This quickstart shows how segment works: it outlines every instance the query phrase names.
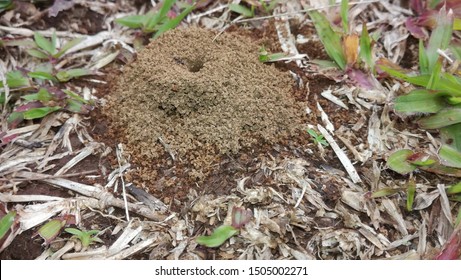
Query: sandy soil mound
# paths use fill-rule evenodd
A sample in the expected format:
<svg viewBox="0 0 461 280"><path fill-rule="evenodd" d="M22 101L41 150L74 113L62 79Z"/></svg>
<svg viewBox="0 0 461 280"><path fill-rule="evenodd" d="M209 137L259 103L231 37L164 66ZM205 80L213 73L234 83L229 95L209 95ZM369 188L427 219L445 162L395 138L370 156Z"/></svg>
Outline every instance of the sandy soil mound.
<svg viewBox="0 0 461 280"><path fill-rule="evenodd" d="M275 67L258 62L258 46L246 38L230 34L222 34L214 42L215 33L205 30L192 28L188 29L171 31L151 43L139 54L137 61L126 67L109 99L105 112L109 117L113 125L122 135L129 151L143 157L145 160L154 159L169 149L181 158L189 160L199 169L206 156L229 153L236 153L243 147L249 147L257 142L266 143L274 143L295 134L300 127L303 111L290 95L293 81L287 73L280 72Z"/></svg>

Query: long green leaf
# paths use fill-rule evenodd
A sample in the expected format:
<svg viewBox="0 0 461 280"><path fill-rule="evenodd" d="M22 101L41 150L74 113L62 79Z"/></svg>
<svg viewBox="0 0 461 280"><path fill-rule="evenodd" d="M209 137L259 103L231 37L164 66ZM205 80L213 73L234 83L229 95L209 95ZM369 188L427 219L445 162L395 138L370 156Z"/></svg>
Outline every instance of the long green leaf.
<svg viewBox="0 0 461 280"><path fill-rule="evenodd" d="M459 183L458 183L447 188L446 192L448 192L446 193L450 195L454 194L458 194L461 193L461 182Z"/></svg>
<svg viewBox="0 0 461 280"><path fill-rule="evenodd" d="M162 34L169 30L176 28L180 23L195 7L193 4L182 11L178 16L173 19L167 21L158 28L158 30L153 37L153 40L157 38Z"/></svg>
<svg viewBox="0 0 461 280"><path fill-rule="evenodd" d="M221 225L213 231L213 233L209 236L201 236L197 237L196 242L201 245L203 245L209 247L218 247L221 245L228 239L234 235L238 233L238 230L233 227L229 225Z"/></svg>
<svg viewBox="0 0 461 280"><path fill-rule="evenodd" d="M145 15L130 15L124 17L115 19L115 22L121 25L131 28L142 28L144 24L146 17Z"/></svg>
<svg viewBox="0 0 461 280"><path fill-rule="evenodd" d="M84 40L84 38L76 38L66 43L53 57L58 58L59 58L66 52L70 49L78 44Z"/></svg>
<svg viewBox="0 0 461 280"><path fill-rule="evenodd" d="M55 52L55 46L53 46L52 42L44 37L44 36L37 32L35 32L34 35L34 39L37 46L46 52L50 55L53 55Z"/></svg>
<svg viewBox="0 0 461 280"><path fill-rule="evenodd" d="M49 107L33 108L23 112L24 119L29 120L41 118L51 113L60 109L62 108L58 106L53 106L55 107Z"/></svg>
<svg viewBox="0 0 461 280"><path fill-rule="evenodd" d="M394 107L396 111L401 112L408 113L412 112L429 113L435 113L446 107L447 105L444 101L444 97L439 95L435 92L423 89L415 90L406 95L400 96L395 99L395 105Z"/></svg>
<svg viewBox="0 0 461 280"><path fill-rule="evenodd" d="M38 49L27 49L26 52L30 55L37 58L42 59L48 59L49 57L49 55L48 55L42 51Z"/></svg>
<svg viewBox="0 0 461 280"><path fill-rule="evenodd" d="M0 221L0 240L3 239L3 238L13 224L15 219L16 213L16 211L9 211L5 216L4 215Z"/></svg>
<svg viewBox="0 0 461 280"><path fill-rule="evenodd" d="M442 60L440 59L438 59L433 67L432 72L430 78L426 87L428 89L435 89L439 87L439 82L441 78L442 66Z"/></svg>
<svg viewBox="0 0 461 280"><path fill-rule="evenodd" d="M460 123L461 123L461 108L449 108L440 111L434 115L427 117L424 118L418 121L419 124L422 128L427 129L436 129L455 124Z"/></svg>
<svg viewBox="0 0 461 280"><path fill-rule="evenodd" d="M230 10L243 16L249 18L254 17L254 10L248 8L242 5L238 4L231 3L228 7L229 9Z"/></svg>
<svg viewBox="0 0 461 280"><path fill-rule="evenodd" d="M319 37L322 42L329 57L334 60L339 67L344 70L346 66L346 58L342 46L341 40L341 36L333 30L328 20L324 15L317 11L312 11L308 13L313 22Z"/></svg>
<svg viewBox="0 0 461 280"><path fill-rule="evenodd" d="M447 165L452 167L461 168L461 153L455 149L447 145L442 145L440 149L439 150L439 156L441 159L443 164Z"/></svg>
<svg viewBox="0 0 461 280"><path fill-rule="evenodd" d="M421 74L430 74L429 67L428 56L427 58L426 50L424 46L424 42L421 38L419 41L419 69Z"/></svg>
<svg viewBox="0 0 461 280"><path fill-rule="evenodd" d="M437 174L446 175L448 176L461 177L461 169L457 168L450 167L440 164L437 163L430 166L420 166L419 168L425 171Z"/></svg>
<svg viewBox="0 0 461 280"><path fill-rule="evenodd" d="M416 85L426 87L431 76L427 74L423 75L415 76L410 76L405 73L384 65L379 65L379 68L383 71L397 78L413 84Z"/></svg>
<svg viewBox="0 0 461 280"><path fill-rule="evenodd" d="M158 13L153 16L149 18L145 24L145 29L150 31L151 30L155 30L155 27L166 18L168 13L176 2L176 0L164 0L160 9Z"/></svg>
<svg viewBox="0 0 461 280"><path fill-rule="evenodd" d="M73 99L77 100L82 103L87 104L90 102L86 100L76 93L72 91L64 89L63 88L63 92L67 94L71 99Z"/></svg>
<svg viewBox="0 0 461 280"><path fill-rule="evenodd" d="M74 69L64 70L59 72L56 74L56 78L61 82L66 82L70 80L71 79L78 77L90 75L94 74L94 71L89 69L81 68L76 68Z"/></svg>
<svg viewBox="0 0 461 280"><path fill-rule="evenodd" d="M432 32L429 41L427 49L428 65L428 69L430 73L432 71L439 57L437 50L439 49L443 50L447 48L450 42L452 36L453 20L453 13L451 10L447 12L444 5L440 10L437 19L437 26Z"/></svg>
<svg viewBox="0 0 461 280"><path fill-rule="evenodd" d="M39 71L35 71L33 72L29 72L28 75L29 77L37 79L46 80L56 81L55 77L50 73L48 72Z"/></svg>
<svg viewBox="0 0 461 280"><path fill-rule="evenodd" d="M412 180L409 181L407 188L407 198L406 205L407 211L412 211L413 209L413 204L415 196L416 189L416 185L414 181Z"/></svg>
<svg viewBox="0 0 461 280"><path fill-rule="evenodd" d="M372 50L372 41L370 36L369 35L366 24L363 24L362 33L360 39L360 50L359 54L362 61L364 61L371 71L374 72L374 64Z"/></svg>

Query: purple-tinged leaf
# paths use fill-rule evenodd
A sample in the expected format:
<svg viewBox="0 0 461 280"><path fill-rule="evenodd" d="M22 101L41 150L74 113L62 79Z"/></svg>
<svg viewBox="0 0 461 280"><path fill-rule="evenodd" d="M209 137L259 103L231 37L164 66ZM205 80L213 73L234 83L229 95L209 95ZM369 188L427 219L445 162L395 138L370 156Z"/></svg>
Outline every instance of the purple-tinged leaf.
<svg viewBox="0 0 461 280"><path fill-rule="evenodd" d="M421 0L410 0L409 7L410 5L411 10L412 10L418 15L422 13L425 10L426 2L424 2Z"/></svg>
<svg viewBox="0 0 461 280"><path fill-rule="evenodd" d="M52 94L54 99L57 100L62 100L68 97L68 95L64 92L67 90L63 90L59 88L50 86L47 86L46 89Z"/></svg>
<svg viewBox="0 0 461 280"><path fill-rule="evenodd" d="M7 133L4 133L2 137L2 135L0 135L0 139L1 141L0 146L5 145L9 143L13 140L18 136L18 134L14 134L7 136L3 136Z"/></svg>
<svg viewBox="0 0 461 280"><path fill-rule="evenodd" d="M18 106L14 111L17 112L24 112L31 109L36 108L40 108L45 106L39 101L34 101L23 105Z"/></svg>
<svg viewBox="0 0 461 280"><path fill-rule="evenodd" d="M460 258L461 256L461 224L459 224L455 230L454 230L449 239L444 245L442 250L439 255L434 259L439 260L456 260Z"/></svg>
<svg viewBox="0 0 461 280"><path fill-rule="evenodd" d="M253 216L253 214L251 210L246 210L245 208L241 207L235 207L235 205L232 209L232 226L237 229L238 229L242 228L245 224L249 222Z"/></svg>
<svg viewBox="0 0 461 280"><path fill-rule="evenodd" d="M405 26L411 34L413 36L416 38L421 39L426 39L429 37L428 33L424 27L419 24L417 19L413 18L407 18L407 20L405 22Z"/></svg>
<svg viewBox="0 0 461 280"><path fill-rule="evenodd" d="M24 119L23 112L12 112L9 116L7 120L9 129L13 129L16 128Z"/></svg>
<svg viewBox="0 0 461 280"><path fill-rule="evenodd" d="M346 72L350 79L351 80L357 85L364 89L368 89L369 90L374 89L376 88L371 76L367 74L360 70L352 68L347 68Z"/></svg>

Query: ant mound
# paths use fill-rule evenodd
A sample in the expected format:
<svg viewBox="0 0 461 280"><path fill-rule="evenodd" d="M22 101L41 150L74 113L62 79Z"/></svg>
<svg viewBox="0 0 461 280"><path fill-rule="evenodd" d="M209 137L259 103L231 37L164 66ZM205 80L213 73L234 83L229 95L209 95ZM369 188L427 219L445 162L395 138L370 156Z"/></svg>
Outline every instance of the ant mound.
<svg viewBox="0 0 461 280"><path fill-rule="evenodd" d="M301 104L297 103L291 95L293 82L289 74L281 72L273 66L261 63L258 59L258 46L247 38L231 34L222 34L213 41L216 34L210 31L196 28L172 30L152 42L139 53L136 61L125 68L123 75L119 78L104 110L111 121L111 126L122 136L127 151L146 164L167 152L188 161L196 168L201 170L210 164L210 160L220 154L237 153L241 148L250 147L257 143L273 144L296 134L301 125L303 116Z"/></svg>

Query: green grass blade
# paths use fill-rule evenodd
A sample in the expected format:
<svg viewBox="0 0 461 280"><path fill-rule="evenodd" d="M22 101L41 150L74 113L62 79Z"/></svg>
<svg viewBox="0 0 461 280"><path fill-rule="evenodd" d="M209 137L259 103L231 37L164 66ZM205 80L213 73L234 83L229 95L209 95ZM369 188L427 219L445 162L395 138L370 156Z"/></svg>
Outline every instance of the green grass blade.
<svg viewBox="0 0 461 280"><path fill-rule="evenodd" d="M452 167L461 168L461 153L452 147L443 144L439 150L439 156L442 161L443 164Z"/></svg>
<svg viewBox="0 0 461 280"><path fill-rule="evenodd" d="M24 119L29 120L41 118L51 113L60 109L62 108L58 106L53 106L55 107L49 107L33 108L23 112Z"/></svg>
<svg viewBox="0 0 461 280"><path fill-rule="evenodd" d="M176 28L180 23L195 7L193 4L182 11L178 16L173 19L169 20L160 26L158 30L153 37L153 40L157 38L162 34L169 30Z"/></svg>
<svg viewBox="0 0 461 280"><path fill-rule="evenodd" d="M346 58L342 46L341 36L333 30L328 19L324 15L317 11L312 11L308 13L313 22L319 37L322 42L329 57L334 60L339 67L344 70L346 66Z"/></svg>
<svg viewBox="0 0 461 280"><path fill-rule="evenodd" d="M78 44L84 40L84 38L76 38L66 43L53 57L58 58L59 58L66 52L70 49Z"/></svg>
<svg viewBox="0 0 461 280"><path fill-rule="evenodd" d="M434 92L428 90L422 89L420 90L415 90L406 95L397 97L395 101L394 109L399 112L406 113L418 112L423 113L435 113L445 108L447 104L444 102L444 98Z"/></svg>
<svg viewBox="0 0 461 280"><path fill-rule="evenodd" d="M83 232L78 229L74 228L67 228L66 227L65 232L67 232L73 235L79 236L83 234Z"/></svg>
<svg viewBox="0 0 461 280"><path fill-rule="evenodd" d="M438 59L432 70L431 76L426 87L428 89L434 89L438 87L439 87L439 82L441 78L442 66L442 60L440 59Z"/></svg>
<svg viewBox="0 0 461 280"><path fill-rule="evenodd" d="M53 46L51 41L45 38L44 36L37 32L35 32L34 35L34 40L38 47L46 52L50 55L54 54L55 50L55 46Z"/></svg>
<svg viewBox="0 0 461 280"><path fill-rule="evenodd" d="M440 128L459 123L461 123L461 108L449 108L440 111L434 115L427 117L424 118L418 121L419 125L424 129L436 129Z"/></svg>
<svg viewBox="0 0 461 280"><path fill-rule="evenodd" d="M13 224L16 216L16 211L10 211L5 216L4 215L0 221L0 240L3 239L3 238Z"/></svg>
<svg viewBox="0 0 461 280"><path fill-rule="evenodd" d="M453 194L457 194L461 193L461 182L460 182L455 185L453 185L447 188L447 194L451 195Z"/></svg>
<svg viewBox="0 0 461 280"><path fill-rule="evenodd" d="M144 24L146 16L144 15L129 15L131 16L127 16L120 18L115 19L115 22L121 25L131 28L142 28Z"/></svg>
<svg viewBox="0 0 461 280"><path fill-rule="evenodd" d="M94 74L94 71L89 69L81 68L74 68L76 69L72 69L61 71L56 74L56 78L61 82L66 82L74 78L90 75Z"/></svg>
<svg viewBox="0 0 461 280"><path fill-rule="evenodd" d="M35 71L33 72L29 72L28 75L29 77L37 79L44 80L56 81L55 77L50 73L48 72L39 71Z"/></svg>
<svg viewBox="0 0 461 280"><path fill-rule="evenodd" d="M439 55L437 51L439 49L443 50L447 48L449 44L452 37L453 19L453 13L451 10L447 12L444 5L440 10L437 19L437 27L432 31L431 36L429 40L428 46L426 51L428 59L428 69L430 73L435 65L438 59Z"/></svg>
<svg viewBox="0 0 461 280"><path fill-rule="evenodd" d="M363 24L362 33L360 39L360 50L359 54L362 61L364 61L371 71L374 72L374 63L372 53L372 41L370 36L369 35L366 24Z"/></svg>
<svg viewBox="0 0 461 280"><path fill-rule="evenodd" d="M239 231L232 226L228 225L221 225L213 231L213 233L209 236L199 236L196 240L197 243L208 247L218 247L221 245L228 239L239 232Z"/></svg>
<svg viewBox="0 0 461 280"><path fill-rule="evenodd" d="M166 18L168 13L176 2L176 0L164 0L160 9L158 13L153 16L149 18L145 25L146 30L155 30L156 26Z"/></svg>
<svg viewBox="0 0 461 280"><path fill-rule="evenodd" d="M49 57L49 55L38 49L27 49L26 52L30 55L37 58L42 59L48 59Z"/></svg>
<svg viewBox="0 0 461 280"><path fill-rule="evenodd" d="M407 211L411 211L413 210L413 206L416 190L416 185L414 181L412 180L409 181L407 188L407 196L406 207Z"/></svg>
<svg viewBox="0 0 461 280"><path fill-rule="evenodd" d="M427 74L423 75L415 76L410 76L402 72L387 66L383 65L379 65L379 68L383 71L389 74L394 77L419 86L426 87L431 76Z"/></svg>
<svg viewBox="0 0 461 280"><path fill-rule="evenodd" d="M243 16L249 18L254 17L254 10L252 9L250 9L242 5L233 3L228 6L230 10Z"/></svg>
<svg viewBox="0 0 461 280"><path fill-rule="evenodd" d="M421 38L421 40L419 40L419 69L421 74L430 74L429 67L428 56L427 58L426 50L424 46L424 42Z"/></svg>
<svg viewBox="0 0 461 280"><path fill-rule="evenodd" d="M341 3L340 13L341 17L343 30L345 34L349 34L349 26L348 17L349 5L349 1L347 0L342 0Z"/></svg>

